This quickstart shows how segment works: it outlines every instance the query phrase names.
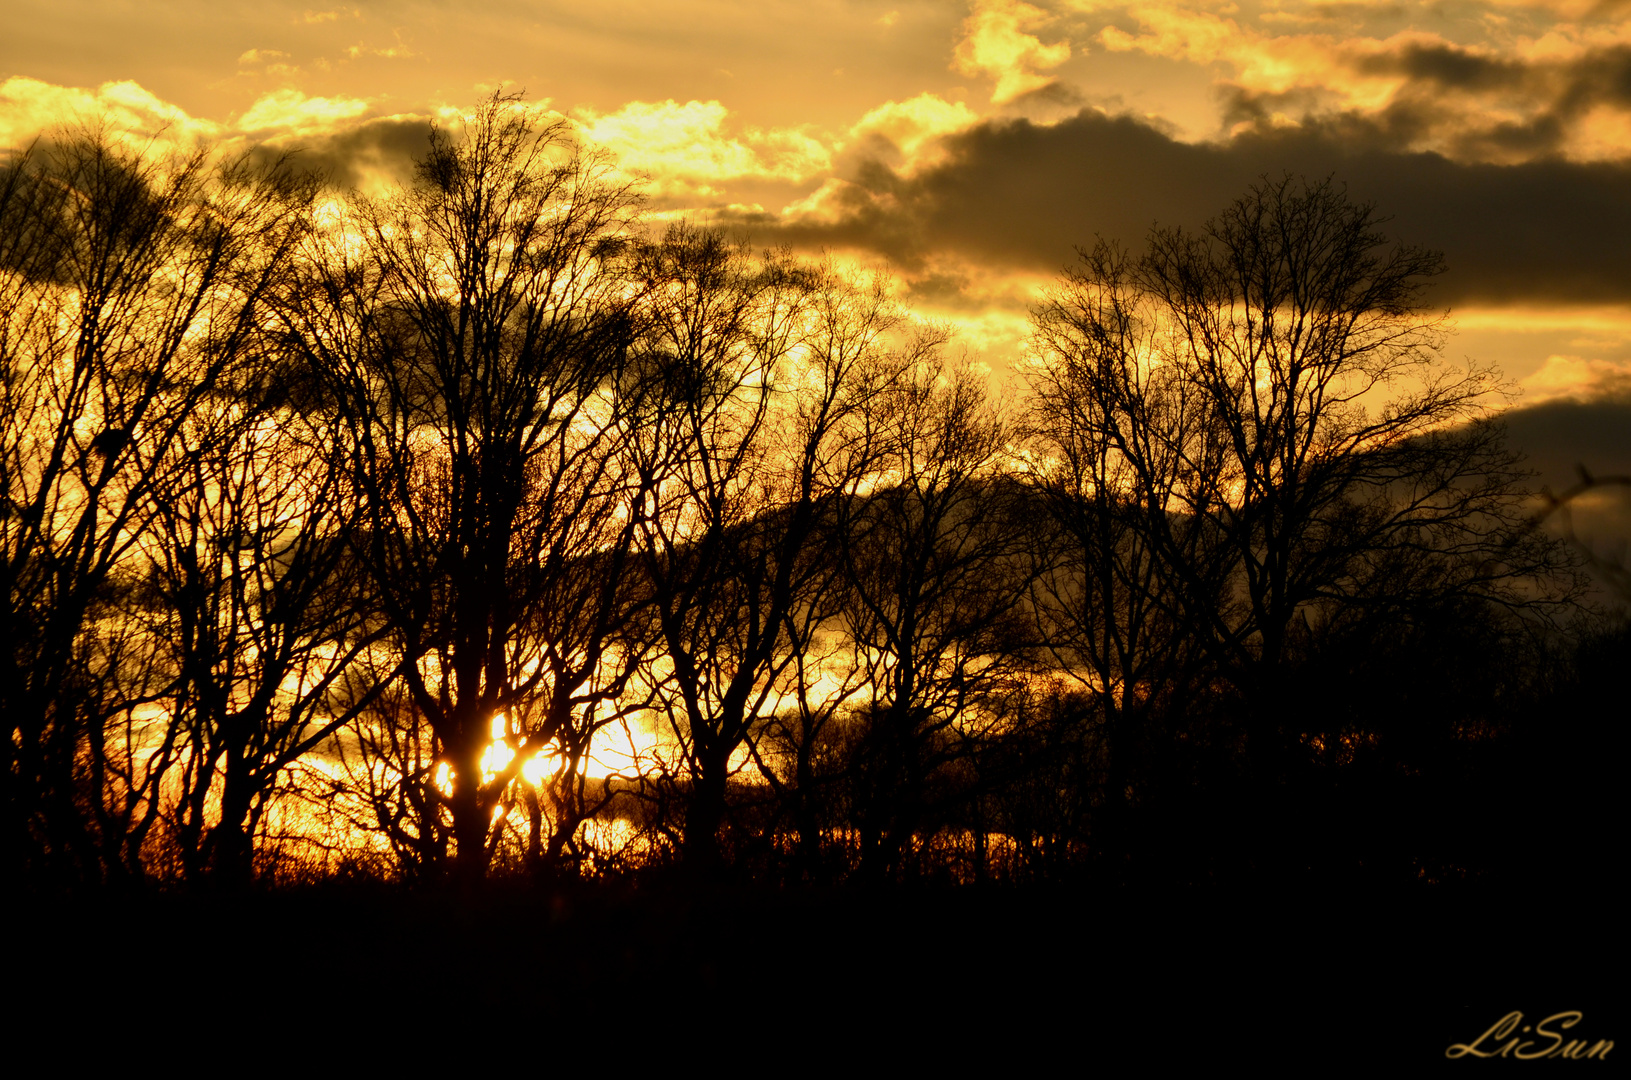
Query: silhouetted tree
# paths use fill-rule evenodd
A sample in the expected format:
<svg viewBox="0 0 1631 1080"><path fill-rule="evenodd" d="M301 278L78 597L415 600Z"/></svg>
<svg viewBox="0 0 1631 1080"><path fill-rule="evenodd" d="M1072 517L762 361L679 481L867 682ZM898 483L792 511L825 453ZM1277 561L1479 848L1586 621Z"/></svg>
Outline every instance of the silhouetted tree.
<svg viewBox="0 0 1631 1080"><path fill-rule="evenodd" d="M917 359L871 401L881 449L877 486L864 497L843 502L841 554L848 592L841 624L855 647L855 664L867 673L865 702L852 763L853 811L864 879L884 879L897 868L919 832L947 814L953 793L933 790L950 776L946 767L1003 720L1003 699L1020 688L1030 640L1022 610L1032 566L1020 523L1024 507L1017 488L1003 473L1010 435L987 398L984 376L968 368L951 368L932 352Z"/></svg>
<svg viewBox="0 0 1631 1080"><path fill-rule="evenodd" d="M757 725L795 699L812 671L799 663L819 628L833 570L831 522L837 503L854 492L872 468L864 443L850 436L877 387L886 335L900 320L880 284L861 289L775 253L758 260L716 233L681 226L644 251L641 271L651 290L639 369L641 410L633 415L643 502L639 510L642 562L661 639L651 679L680 748L686 787L685 858L695 868L717 867L729 778Z"/></svg>
<svg viewBox="0 0 1631 1080"><path fill-rule="evenodd" d="M1044 362L1028 370L1027 433L1034 454L1024 477L1039 512L1030 523L1039 565L1029 598L1039 640L1056 670L1083 691L1052 696L1045 739L1064 742L1078 759L1071 798L1096 801L1092 825L1094 850L1114 861L1126 856L1125 810L1140 785L1135 759L1184 704L1185 692L1202 656L1194 635L1168 593L1160 555L1143 523L1150 502L1141 492L1171 488L1183 468L1179 430L1192 420L1183 394L1154 393L1139 401L1141 422L1129 425L1115 411L1124 405L1103 385L1139 379L1134 357L1151 352L1154 327L1116 309L1125 300L1114 288L1077 294L1076 302L1094 307L1088 319L1038 320L1031 347ZM1126 427L1140 443L1139 465L1118 449L1117 438ZM1071 708L1084 730L1076 741L1057 730ZM1198 576L1221 594L1222 572L1210 566ZM1207 534L1198 529L1187 537L1193 545ZM1090 758L1098 767L1097 774L1084 767ZM1092 346L1081 348L1084 330Z"/></svg>
<svg viewBox="0 0 1631 1080"><path fill-rule="evenodd" d="M370 700L367 694L341 703L349 667L383 637L365 581L347 546L361 518L330 409L303 411L287 407L284 366L296 362L278 352L263 358L264 368L196 412L177 437L173 452L185 461L158 490L140 616L155 641L155 667L172 674L162 694L165 740L178 753L173 806L166 809L184 873L243 884L252 873L252 838L286 769L355 718Z"/></svg>
<svg viewBox="0 0 1631 1080"><path fill-rule="evenodd" d="M1438 253L1388 242L1373 206L1354 203L1330 180L1310 184L1288 178L1258 183L1198 234L1171 228L1152 229L1145 254L1135 257L1101 241L1035 313L1040 360L1048 378L1086 402L1087 424L1113 464L1116 501L1140 510L1130 521L1159 572L1151 595L1193 634L1216 670L1243 694L1254 758L1271 773L1308 712L1285 675L1299 642L1335 612L1366 608L1396 616L1400 605L1454 593L1513 609L1564 599L1555 547L1522 541L1523 476L1494 426L1479 419L1498 386L1492 371L1452 366L1443 356L1444 318L1423 306L1425 282L1444 268Z"/></svg>
<svg viewBox="0 0 1631 1080"><path fill-rule="evenodd" d="M214 165L205 151L162 161L120 149L106 132L86 131L13 161L0 176L0 478L0 572L6 599L0 614L0 709L6 717L4 842L8 864L74 880L141 872L142 847L160 809L160 786L178 750L137 708L151 702L154 681L142 672L151 646L125 620L156 514L194 457L184 437L202 410L242 380L264 338L269 294L281 287L313 188L282 169L255 170L240 160Z"/></svg>
<svg viewBox="0 0 1631 1080"><path fill-rule="evenodd" d="M470 882L485 874L495 813L514 802L513 784L525 761L540 753L577 754L591 704L616 699L640 654L620 639L631 609L625 590L636 578L618 570L633 534L614 395L631 336L629 282L619 267L636 198L594 156L576 149L562 120L541 125L515 97L494 95L465 120L461 140L435 129L411 187L380 203L354 198L312 260L314 275L290 325L339 395L354 475L368 512L356 549L374 576L402 678L430 729L451 790L427 789L424 798L449 808L460 876ZM594 574L582 569L590 556L602 561Z"/></svg>

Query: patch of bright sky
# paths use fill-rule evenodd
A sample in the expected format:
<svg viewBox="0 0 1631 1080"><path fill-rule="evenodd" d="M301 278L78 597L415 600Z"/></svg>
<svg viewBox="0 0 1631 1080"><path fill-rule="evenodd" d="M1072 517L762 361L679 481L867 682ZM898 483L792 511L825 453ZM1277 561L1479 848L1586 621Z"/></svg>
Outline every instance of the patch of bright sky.
<svg viewBox="0 0 1631 1080"><path fill-rule="evenodd" d="M1468 308L1453 312L1454 333L1444 351L1454 358L1469 357L1495 365L1521 390L1517 403L1527 405L1563 397L1577 397L1592 393L1631 389L1631 308L1605 306L1588 308Z"/></svg>
<svg viewBox="0 0 1631 1080"><path fill-rule="evenodd" d="M517 88L569 115L656 182L656 206L669 212L733 205L781 214L867 155L907 174L935 162L942 137L991 116L1022 116L1049 123L1085 106L1133 114L1187 140L1227 138L1229 93L1292 95L1276 122L1297 123L1296 111L1382 108L1406 87L1405 75L1370 62L1416 47L1458 46L1504 61L1564 65L1592 50L1631 43L1631 6L1587 0L1453 0L1427 5L1338 0L1260 0L1237 4L1020 0L708 0L680 5L630 0L498 0L475 7L446 0L360 0L347 4L229 0L212 4L123 0L9 0L0 64L0 143L16 144L66 112L112 109L116 122L180 135L300 138L375 116L430 113L472 103L495 85ZM1621 363L1626 355L1623 313L1610 319L1618 329L1598 335L1583 323L1498 325L1461 314L1462 333L1451 349L1500 361L1513 379L1523 379L1557 355ZM1491 117L1521 121L1546 105L1547 72L1516 90L1437 90L1446 105L1418 149L1478 146L1461 136ZM1577 117L1564 153L1581 161L1631 157L1631 113L1603 104ZM946 305L921 290L930 313L1006 326L1017 311L1018 278L1007 288L981 283ZM1013 336L993 330L972 335L996 350Z"/></svg>

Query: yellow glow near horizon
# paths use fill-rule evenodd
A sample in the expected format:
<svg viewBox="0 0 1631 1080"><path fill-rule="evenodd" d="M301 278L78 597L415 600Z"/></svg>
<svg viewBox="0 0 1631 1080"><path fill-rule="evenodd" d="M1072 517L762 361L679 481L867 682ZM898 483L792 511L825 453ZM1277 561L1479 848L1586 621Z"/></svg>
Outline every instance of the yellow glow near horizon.
<svg viewBox="0 0 1631 1080"><path fill-rule="evenodd" d="M653 755L659 750L659 740L655 733L637 726L613 724L600 728L591 739L590 748L576 763L577 775L592 779L635 776L653 769ZM520 734L511 732L508 718L502 713L494 716L490 723L490 740L483 751L481 762L483 784L490 783L514 762L519 752L524 757L517 772L522 781L537 789L543 789L566 769L566 761L557 742L551 741L534 750L524 740L519 751L510 745ZM451 794L452 769L445 761L437 766L433 782L446 794Z"/></svg>

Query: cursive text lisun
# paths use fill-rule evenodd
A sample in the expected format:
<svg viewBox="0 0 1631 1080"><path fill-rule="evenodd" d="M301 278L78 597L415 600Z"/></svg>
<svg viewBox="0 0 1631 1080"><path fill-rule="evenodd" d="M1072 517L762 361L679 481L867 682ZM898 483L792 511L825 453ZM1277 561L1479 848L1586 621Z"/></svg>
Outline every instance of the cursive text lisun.
<svg viewBox="0 0 1631 1080"><path fill-rule="evenodd" d="M1565 1033L1581 1021L1583 1014L1576 1009L1553 1014L1532 1025L1524 1024L1522 1011L1509 1012L1471 1043L1455 1043L1446 1050L1445 1056L1452 1059L1470 1056L1481 1058L1498 1057L1526 1060L1543 1058L1586 1059L1603 1060L1614 1046L1614 1041L1600 1039L1588 1045L1585 1039L1566 1039Z"/></svg>

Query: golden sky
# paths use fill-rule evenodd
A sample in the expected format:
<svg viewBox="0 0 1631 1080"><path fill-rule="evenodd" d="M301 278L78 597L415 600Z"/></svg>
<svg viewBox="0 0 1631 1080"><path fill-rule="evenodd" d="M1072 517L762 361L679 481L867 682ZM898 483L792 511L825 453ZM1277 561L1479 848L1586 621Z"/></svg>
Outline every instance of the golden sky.
<svg viewBox="0 0 1631 1080"><path fill-rule="evenodd" d="M1199 224L1263 173L1333 174L1389 214L1397 237L1444 250L1451 268L1434 292L1461 328L1450 352L1497 362L1531 402L1631 395L1631 0L1478 0L1425 4L1290 0L1233 4L862 0L714 0L700 3L387 0L321 8L272 0L9 0L0 50L0 147L17 147L66 119L98 115L143 136L302 148L305 160L350 186L389 183L424 145L426 126L504 85L567 117L630 172L647 175L654 210L728 223L753 235L893 268L905 299L924 314L954 321L971 350L1001 368L1017 353L1034 293L1098 233L1136 243L1151 223Z"/></svg>

